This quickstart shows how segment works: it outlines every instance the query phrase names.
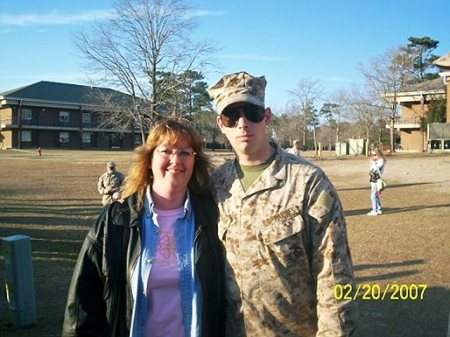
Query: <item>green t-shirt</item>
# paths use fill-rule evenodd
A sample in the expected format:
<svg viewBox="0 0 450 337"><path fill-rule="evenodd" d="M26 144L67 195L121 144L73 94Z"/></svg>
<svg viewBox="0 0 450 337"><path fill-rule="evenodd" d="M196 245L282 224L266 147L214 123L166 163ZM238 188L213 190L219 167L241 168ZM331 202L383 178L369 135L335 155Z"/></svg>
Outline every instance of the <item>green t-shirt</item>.
<svg viewBox="0 0 450 337"><path fill-rule="evenodd" d="M239 179L245 192L260 175L273 161L275 157L276 151L271 157L261 164L257 165L250 166L240 165L238 161L236 161L236 167Z"/></svg>

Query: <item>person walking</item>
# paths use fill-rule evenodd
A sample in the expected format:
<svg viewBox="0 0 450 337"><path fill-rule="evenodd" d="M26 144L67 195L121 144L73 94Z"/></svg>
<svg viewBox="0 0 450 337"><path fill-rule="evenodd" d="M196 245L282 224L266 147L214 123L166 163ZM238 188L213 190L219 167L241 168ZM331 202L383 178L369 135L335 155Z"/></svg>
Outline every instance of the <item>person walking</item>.
<svg viewBox="0 0 450 337"><path fill-rule="evenodd" d="M214 170L212 176L213 192L219 207L220 217L218 234L226 250L227 336L240 337L348 336L355 332L357 311L355 300L335 298L334 287L343 285L354 290L354 274L343 209L337 193L331 182L321 169L302 158L289 155L278 145L269 141L267 130L273 116L270 108L265 106L266 77L255 77L244 71L223 76L208 92L216 102L218 126L234 148L236 157Z"/></svg>
<svg viewBox="0 0 450 337"><path fill-rule="evenodd" d="M102 202L103 206L110 204L114 201L120 199L120 190L121 186L125 179L124 174L118 171L114 162L108 162L106 165L106 171L99 177L97 185L98 192L102 195Z"/></svg>
<svg viewBox="0 0 450 337"><path fill-rule="evenodd" d="M372 205L372 210L366 215L370 216L374 216L381 215L383 212L381 202L381 192L377 183L378 179L382 178L383 176L386 164L386 159L383 153L380 149L375 147L371 151L372 158L370 160L370 166L369 177L371 188L370 196Z"/></svg>
<svg viewBox="0 0 450 337"><path fill-rule="evenodd" d="M123 188L123 202L112 204L105 208L87 235L80 252L69 289L64 319L62 337L85 336L124 337L222 337L225 333L224 264L223 250L217 234L218 209L209 191L208 159L203 151L202 138L192 126L181 120L167 119L155 126L148 137L146 143L135 150L136 158Z"/></svg>

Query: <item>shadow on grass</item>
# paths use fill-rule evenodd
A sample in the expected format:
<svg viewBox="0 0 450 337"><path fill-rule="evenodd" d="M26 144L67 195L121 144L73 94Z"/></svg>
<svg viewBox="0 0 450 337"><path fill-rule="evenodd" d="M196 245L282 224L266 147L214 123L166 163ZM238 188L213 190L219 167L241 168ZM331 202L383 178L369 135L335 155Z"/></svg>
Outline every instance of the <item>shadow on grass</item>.
<svg viewBox="0 0 450 337"><path fill-rule="evenodd" d="M445 288L437 287L425 289L423 296L423 300L419 298L415 300L408 299L402 300L396 300L390 298L397 298L391 293L387 293L384 300L376 300L372 299L366 300L358 299L360 315L358 328L354 337L391 337L426 337L447 336L450 302L450 290Z"/></svg>
<svg viewBox="0 0 450 337"><path fill-rule="evenodd" d="M432 185L444 183L449 182L449 180L433 182L419 182L400 184L389 184L389 181L387 180L388 185L387 189L392 189L408 187L412 187L424 185ZM368 185L363 187L341 188L339 188L335 189L339 192L340 191L359 191L366 190L370 191L370 184L368 181Z"/></svg>
<svg viewBox="0 0 450 337"><path fill-rule="evenodd" d="M450 203L444 203L446 204L431 205L427 204L421 205L417 205L406 207L396 207L398 208L390 207L392 208L387 207L383 207L383 215L380 216L383 216L388 215L394 213L401 213L406 212L417 211L427 209L434 209L445 208L450 207ZM369 207L365 209L351 210L344 211L345 216L347 217L354 216L365 215L370 211L370 207Z"/></svg>
<svg viewBox="0 0 450 337"><path fill-rule="evenodd" d="M450 289L439 287L428 288L414 283L398 283L398 281L390 283L391 280L396 280L401 277L422 273L416 268L427 263L423 258L413 260L375 264L362 264L354 266L356 272L373 270L373 274L357 278L357 283L361 288L357 299L360 313L359 326L355 336L362 337L394 336L399 337L425 337L446 336L450 303ZM388 272L378 275L376 269L405 268L409 270ZM391 287L395 282L401 291L395 287ZM386 295L382 295L386 289ZM378 283L375 281L384 281Z"/></svg>

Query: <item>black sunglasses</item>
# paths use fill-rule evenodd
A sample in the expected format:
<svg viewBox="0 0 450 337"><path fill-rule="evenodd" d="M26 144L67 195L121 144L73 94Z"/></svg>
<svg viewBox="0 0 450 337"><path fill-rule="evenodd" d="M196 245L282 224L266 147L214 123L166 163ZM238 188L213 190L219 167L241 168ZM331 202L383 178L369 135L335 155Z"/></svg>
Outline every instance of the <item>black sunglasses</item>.
<svg viewBox="0 0 450 337"><path fill-rule="evenodd" d="M234 108L227 108L221 113L220 117L222 124L226 127L235 127L240 117L243 116L250 122L257 123L261 122L264 118L265 109L262 107L254 105L247 105L243 106Z"/></svg>

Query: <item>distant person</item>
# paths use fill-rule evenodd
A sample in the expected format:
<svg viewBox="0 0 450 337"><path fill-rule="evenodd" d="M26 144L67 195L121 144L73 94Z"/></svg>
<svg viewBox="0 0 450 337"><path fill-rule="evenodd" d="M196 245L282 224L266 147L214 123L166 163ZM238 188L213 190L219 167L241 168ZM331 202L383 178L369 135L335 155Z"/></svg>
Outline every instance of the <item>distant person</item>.
<svg viewBox="0 0 450 337"><path fill-rule="evenodd" d="M100 336L105 337L223 337L225 333L224 267L223 250L217 234L218 209L209 191L209 161L203 149L202 139L196 130L186 122L168 119L153 127L145 144L135 150L135 161L123 187L123 202L112 204L105 208L87 235L80 252L69 289L65 313L62 337Z"/></svg>
<svg viewBox="0 0 450 337"><path fill-rule="evenodd" d="M108 162L106 165L106 172L101 175L98 181L97 185L98 191L102 196L102 203L104 206L110 204L114 201L120 199L120 187L124 181L125 177L121 172L117 171L115 162Z"/></svg>
<svg viewBox="0 0 450 337"><path fill-rule="evenodd" d="M39 156L42 156L42 151L41 147L38 147L37 150L36 150Z"/></svg>
<svg viewBox="0 0 450 337"><path fill-rule="evenodd" d="M295 140L293 141L293 145L289 150L288 148L287 152L295 155L300 156L301 146L301 145L299 140Z"/></svg>
<svg viewBox="0 0 450 337"><path fill-rule="evenodd" d="M372 210L366 215L371 216L375 216L383 214L381 200L381 191L378 190L377 180L383 177L384 172L386 163L385 157L382 151L378 148L374 147L371 151L372 158L370 160L370 166L369 177L371 188L370 194L372 205Z"/></svg>
<svg viewBox="0 0 450 337"><path fill-rule="evenodd" d="M255 77L245 72L224 75L209 91L216 103L218 115L217 122L221 132L227 137L237 156L214 170L212 175L214 194L220 210L219 235L226 250L227 337L278 337L349 336L355 331L357 312L356 303L350 299L340 300L335 299L334 288L339 285L354 287L354 276L343 208L337 193L330 180L320 168L302 158L290 155L269 140L268 127L273 117L271 110L264 102L266 81L264 77Z"/></svg>

